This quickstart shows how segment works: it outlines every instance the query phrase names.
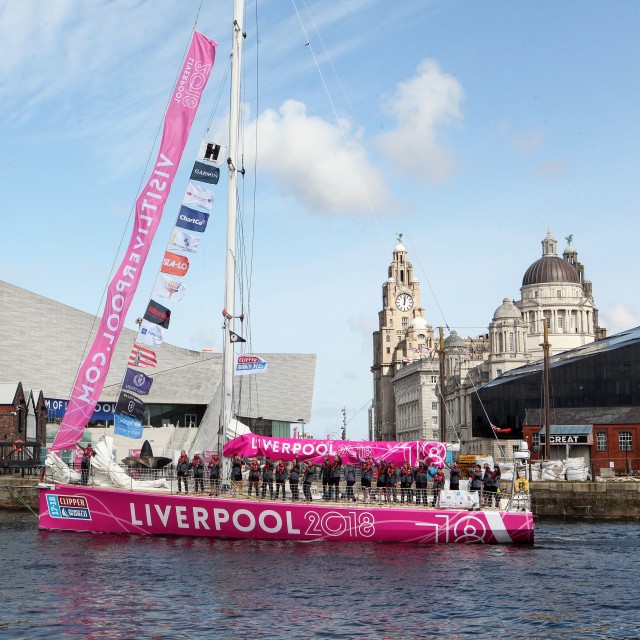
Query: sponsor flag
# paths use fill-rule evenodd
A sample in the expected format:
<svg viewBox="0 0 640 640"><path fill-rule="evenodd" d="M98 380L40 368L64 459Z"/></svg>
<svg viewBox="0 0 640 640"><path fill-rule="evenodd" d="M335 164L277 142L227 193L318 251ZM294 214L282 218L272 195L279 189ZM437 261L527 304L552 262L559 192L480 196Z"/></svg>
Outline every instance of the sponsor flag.
<svg viewBox="0 0 640 640"><path fill-rule="evenodd" d="M133 392L139 395L147 395L149 392L153 382L153 379L143 373L127 368L122 387L123 390Z"/></svg>
<svg viewBox="0 0 640 640"><path fill-rule="evenodd" d="M221 165L225 163L227 156L227 148L213 142L208 142L204 140L201 145L198 159L218 165Z"/></svg>
<svg viewBox="0 0 640 640"><path fill-rule="evenodd" d="M176 222L176 226L182 228L193 231L202 232L206 230L209 214L205 212L198 211L185 206L181 206Z"/></svg>
<svg viewBox="0 0 640 640"><path fill-rule="evenodd" d="M141 439L143 434L142 422L141 420L127 415L116 413L114 416L114 434L134 439Z"/></svg>
<svg viewBox="0 0 640 640"><path fill-rule="evenodd" d="M155 300L151 299L145 312L144 319L156 324L164 328L169 328L171 312L171 310L156 302Z"/></svg>
<svg viewBox="0 0 640 640"><path fill-rule="evenodd" d="M202 94L214 64L216 43L194 30L191 42L167 107L158 154L146 183L136 200L134 225L124 256L107 287L105 308L93 341L77 373L62 424L51 447L53 451L75 448L75 443L79 441L101 395L116 345L135 292L174 180ZM144 70L139 66L128 70L134 76L142 74Z"/></svg>
<svg viewBox="0 0 640 640"><path fill-rule="evenodd" d="M128 364L129 366L144 367L156 367L157 361L156 353L153 351L135 344L129 357Z"/></svg>
<svg viewBox="0 0 640 640"><path fill-rule="evenodd" d="M190 179L212 184L217 184L220 176L220 170L218 167L212 166L206 163L197 161L194 165L190 178Z"/></svg>
<svg viewBox="0 0 640 640"><path fill-rule="evenodd" d="M116 404L115 412L127 415L141 420L144 416L144 405L143 401L127 391L121 391Z"/></svg>
<svg viewBox="0 0 640 640"><path fill-rule="evenodd" d="M497 433L503 433L507 434L511 432L513 430L510 428L500 428L494 425L491 425L492 430Z"/></svg>
<svg viewBox="0 0 640 640"><path fill-rule="evenodd" d="M233 343L243 343L247 341L239 335L233 332L234 331L229 331L230 338L230 342Z"/></svg>
<svg viewBox="0 0 640 640"><path fill-rule="evenodd" d="M152 295L155 297L168 298L172 300L180 300L184 298L187 290L184 284L181 282L159 275L155 284Z"/></svg>
<svg viewBox="0 0 640 640"><path fill-rule="evenodd" d="M146 320L142 320L139 332L136 341L138 343L154 346L158 346L162 344L164 340L164 334L163 329L159 326Z"/></svg>
<svg viewBox="0 0 640 640"><path fill-rule="evenodd" d="M189 266L189 261L187 257L167 251L165 251L162 265L161 272L179 276L184 276L188 272Z"/></svg>
<svg viewBox="0 0 640 640"><path fill-rule="evenodd" d="M234 358L234 374L240 376L266 372L268 367L268 362L265 360L254 355L248 354L236 355Z"/></svg>
<svg viewBox="0 0 640 640"><path fill-rule="evenodd" d="M191 253L196 253L199 247L200 238L196 236L188 234L177 227L174 227L169 243L169 249L174 250L183 251Z"/></svg>
<svg viewBox="0 0 640 640"><path fill-rule="evenodd" d="M189 182L182 202L183 205L195 205L210 211L212 209L213 201L213 192L209 190Z"/></svg>

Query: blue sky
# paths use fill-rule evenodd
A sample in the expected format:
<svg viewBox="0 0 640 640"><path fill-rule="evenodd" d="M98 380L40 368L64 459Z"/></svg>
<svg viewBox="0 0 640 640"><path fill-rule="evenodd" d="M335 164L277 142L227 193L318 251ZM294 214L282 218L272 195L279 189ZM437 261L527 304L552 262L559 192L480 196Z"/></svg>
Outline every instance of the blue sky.
<svg viewBox="0 0 640 640"><path fill-rule="evenodd" d="M504 296L518 298L523 273L541 254L541 242L549 227L563 249L570 233L591 281L601 321L612 333L640 324L638 269L640 134L640 4L632 1L521 2L334 0L303 4L297 1L247 4L245 64L245 185L242 193L246 238L255 227L249 334L255 352L301 352L319 355L310 432L319 437L339 430L345 406L350 437L364 437L372 386L372 337L396 234L401 232L421 285L427 321L435 326L446 324L465 336L483 333ZM0 210L5 227L0 279L95 314L148 159L201 0L104 0L0 1L0 116L2 123ZM221 349L220 312L223 302L225 184L216 188L215 212L186 281L190 293L174 307L168 342L192 349ZM198 28L220 44L216 64L127 324L143 313L196 154L224 78L228 57L232 2L204 0ZM225 142L227 97L213 114L211 132ZM311 53L315 52L329 92L328 98ZM256 189L253 149L258 148Z"/></svg>

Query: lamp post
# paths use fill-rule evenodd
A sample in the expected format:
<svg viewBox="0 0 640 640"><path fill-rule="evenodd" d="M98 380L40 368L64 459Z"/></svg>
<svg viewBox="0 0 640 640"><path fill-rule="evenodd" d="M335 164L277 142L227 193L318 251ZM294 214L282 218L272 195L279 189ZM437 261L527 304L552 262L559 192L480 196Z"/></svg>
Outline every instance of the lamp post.
<svg viewBox="0 0 640 640"><path fill-rule="evenodd" d="M304 428L305 422L304 418L300 418L296 420L301 426L301 434L300 431L297 435L298 438L301 438L304 434Z"/></svg>

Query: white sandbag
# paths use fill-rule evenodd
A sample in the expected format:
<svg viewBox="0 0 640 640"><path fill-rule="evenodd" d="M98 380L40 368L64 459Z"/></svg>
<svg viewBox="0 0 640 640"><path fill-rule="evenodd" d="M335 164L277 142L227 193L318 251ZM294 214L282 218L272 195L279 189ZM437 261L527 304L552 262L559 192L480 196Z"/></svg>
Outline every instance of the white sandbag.
<svg viewBox="0 0 640 640"><path fill-rule="evenodd" d="M562 461L564 466L567 471L572 470L582 470L586 467L585 461L583 457L579 457L575 458L569 458Z"/></svg>
<svg viewBox="0 0 640 640"><path fill-rule="evenodd" d="M500 463L501 475L501 481L509 483L513 481L513 470L514 466L513 463Z"/></svg>
<svg viewBox="0 0 640 640"><path fill-rule="evenodd" d="M580 481L582 482L587 480L589 476L588 472L585 468L581 470L567 470L566 477L567 481Z"/></svg>

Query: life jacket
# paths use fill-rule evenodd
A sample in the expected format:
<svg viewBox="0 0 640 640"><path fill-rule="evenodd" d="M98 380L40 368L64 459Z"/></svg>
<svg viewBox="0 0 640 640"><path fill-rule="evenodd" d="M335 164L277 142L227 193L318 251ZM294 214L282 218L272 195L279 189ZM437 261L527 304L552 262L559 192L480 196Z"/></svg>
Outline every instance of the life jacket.
<svg viewBox="0 0 640 640"><path fill-rule="evenodd" d="M251 480L258 480L260 471L260 467L259 463L255 462L256 463L251 463L251 464L249 468L250 469L249 478Z"/></svg>
<svg viewBox="0 0 640 640"><path fill-rule="evenodd" d="M283 462L283 464L278 464L276 468L276 473L280 475L283 475L286 471L286 466Z"/></svg>

